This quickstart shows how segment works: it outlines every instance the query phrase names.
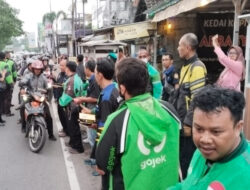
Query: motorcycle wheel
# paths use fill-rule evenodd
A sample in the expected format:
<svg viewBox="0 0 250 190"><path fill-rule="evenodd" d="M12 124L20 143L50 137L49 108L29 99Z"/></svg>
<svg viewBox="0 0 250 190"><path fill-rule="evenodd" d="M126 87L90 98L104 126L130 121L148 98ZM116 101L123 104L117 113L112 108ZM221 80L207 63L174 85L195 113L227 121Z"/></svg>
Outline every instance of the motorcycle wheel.
<svg viewBox="0 0 250 190"><path fill-rule="evenodd" d="M31 151L37 153L42 149L45 143L46 139L46 130L44 125L39 123L35 122L34 129L34 134L32 137L32 130L30 129L28 137L29 145Z"/></svg>

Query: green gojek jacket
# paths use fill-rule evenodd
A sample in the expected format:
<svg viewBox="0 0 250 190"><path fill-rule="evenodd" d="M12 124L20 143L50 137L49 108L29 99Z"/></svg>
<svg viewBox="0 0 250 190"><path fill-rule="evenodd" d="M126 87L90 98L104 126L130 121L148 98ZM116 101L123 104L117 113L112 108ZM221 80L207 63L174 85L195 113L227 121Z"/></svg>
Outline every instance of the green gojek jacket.
<svg viewBox="0 0 250 190"><path fill-rule="evenodd" d="M12 59L7 59L6 62L9 68L9 70L11 73L13 80L14 81L16 81L17 75L17 73L14 61L10 60Z"/></svg>
<svg viewBox="0 0 250 190"><path fill-rule="evenodd" d="M59 104L64 107L68 105L73 99L73 98L77 97L82 96L83 90L83 84L81 78L76 74L75 74L68 78L64 85L64 90L62 95L59 99Z"/></svg>
<svg viewBox="0 0 250 190"><path fill-rule="evenodd" d="M7 71L5 77L5 82L8 84L12 84L13 82L13 78L11 73L9 69L9 67L7 63L3 61L0 61L0 71L6 70Z"/></svg>
<svg viewBox="0 0 250 190"><path fill-rule="evenodd" d="M178 184L174 187L168 188L167 190L250 190L250 146L243 136L241 142L237 149L224 159L219 162L216 162L211 165L209 171L207 162L206 164L206 160L202 155L198 149L194 154L188 171L188 176L183 182Z"/></svg>
<svg viewBox="0 0 250 190"><path fill-rule="evenodd" d="M124 189L129 190L164 190L168 187L177 183L178 179L179 147L179 130L180 122L172 112L148 93L134 97L124 102L117 111L109 116L105 123L103 132L98 143L96 153L96 161L99 168L105 171L105 173L109 174L109 189L122 190Z"/></svg>

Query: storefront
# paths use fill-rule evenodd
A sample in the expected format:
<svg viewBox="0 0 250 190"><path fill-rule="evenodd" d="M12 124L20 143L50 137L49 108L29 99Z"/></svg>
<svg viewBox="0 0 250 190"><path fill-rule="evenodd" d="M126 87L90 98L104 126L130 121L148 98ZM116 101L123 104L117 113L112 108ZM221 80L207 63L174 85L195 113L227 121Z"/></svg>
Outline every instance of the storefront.
<svg viewBox="0 0 250 190"><path fill-rule="evenodd" d="M146 48L149 52L151 56L151 62L156 63L156 58L155 60L156 54L156 48L157 46L155 37L156 33L157 25L156 23L152 23L148 21L144 22L139 22L131 24L125 25L121 25L114 28L114 39L117 40L122 41L128 44L129 48L128 49L127 55L134 57L138 56L137 55L138 50L142 47Z"/></svg>

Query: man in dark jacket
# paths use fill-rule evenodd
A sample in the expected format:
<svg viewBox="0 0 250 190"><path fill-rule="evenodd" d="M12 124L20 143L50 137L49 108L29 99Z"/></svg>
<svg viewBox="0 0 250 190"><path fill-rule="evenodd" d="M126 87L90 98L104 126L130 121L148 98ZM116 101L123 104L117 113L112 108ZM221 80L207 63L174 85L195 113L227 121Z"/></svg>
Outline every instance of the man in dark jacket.
<svg viewBox="0 0 250 190"><path fill-rule="evenodd" d="M54 95L55 100L56 98L58 113L59 119L63 128L60 132L59 130L59 137L64 137L69 135L68 129L67 126L66 111L58 102L60 97L62 96L63 92L63 85L66 81L68 78L68 77L65 72L67 61L66 59L62 59L60 62L60 68L61 72L59 73L57 78L56 81L55 85L53 89Z"/></svg>
<svg viewBox="0 0 250 190"><path fill-rule="evenodd" d="M177 71L176 70L175 66L173 64L173 56L171 53L167 53L163 55L162 56L162 64L164 69L162 75L162 81L163 87L162 100L167 101L172 93L173 93L174 89L176 89L178 85L179 79L179 75Z"/></svg>
<svg viewBox="0 0 250 190"><path fill-rule="evenodd" d="M179 42L178 50L180 58L184 59L184 63L181 69L180 73L179 88L175 98L176 102L174 104L177 111L183 124L183 128L180 139L180 161L183 177L184 179L186 176L188 167L193 154L195 149L195 146L192 140L192 136L191 134L192 128L193 112L191 106L190 108L190 103L197 92L201 90L205 85L205 81L207 72L204 64L199 60L197 55L196 50L198 46L198 40L196 35L192 33L188 33L183 35Z"/></svg>

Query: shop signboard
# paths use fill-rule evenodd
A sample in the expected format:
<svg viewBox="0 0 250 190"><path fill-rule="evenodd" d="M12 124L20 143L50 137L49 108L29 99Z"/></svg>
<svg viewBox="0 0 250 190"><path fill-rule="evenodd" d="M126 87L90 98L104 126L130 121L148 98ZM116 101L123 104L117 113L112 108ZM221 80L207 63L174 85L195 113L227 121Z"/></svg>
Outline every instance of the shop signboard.
<svg viewBox="0 0 250 190"><path fill-rule="evenodd" d="M214 49L212 45L212 37L217 34L219 35L219 42L223 51L226 53L231 45L232 45L233 39L234 15L233 13L202 13L197 15L197 33L199 44L197 52L199 57L205 64L207 68L208 72L208 83L214 83L223 69L224 68L218 61L216 54L214 53ZM245 53L246 39L246 32L247 22L244 20L240 20L239 43L239 47L240 45Z"/></svg>
<svg viewBox="0 0 250 190"><path fill-rule="evenodd" d="M141 22L143 23L138 23L127 25L116 27L114 28L115 40L123 40L134 39L144 37L148 37L149 35L149 30L156 30L156 23L146 22Z"/></svg>

